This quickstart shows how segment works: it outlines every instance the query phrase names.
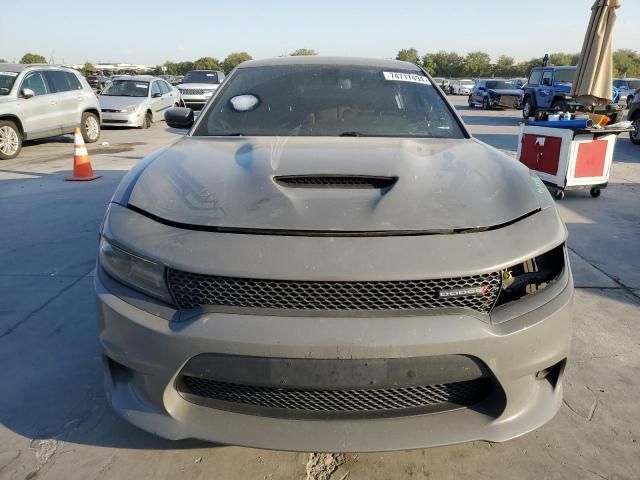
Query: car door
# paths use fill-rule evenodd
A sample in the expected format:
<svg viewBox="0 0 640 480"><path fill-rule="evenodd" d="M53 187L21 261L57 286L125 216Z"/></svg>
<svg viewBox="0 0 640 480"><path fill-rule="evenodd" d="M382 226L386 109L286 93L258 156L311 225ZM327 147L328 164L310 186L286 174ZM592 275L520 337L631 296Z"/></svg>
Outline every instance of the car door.
<svg viewBox="0 0 640 480"><path fill-rule="evenodd" d="M162 92L159 83L160 82L156 80L151 83L150 94L150 100L151 109L153 113L154 121L162 117L163 103Z"/></svg>
<svg viewBox="0 0 640 480"><path fill-rule="evenodd" d="M546 108L550 107L553 96L553 72L551 69L547 69L542 72L542 75L539 86L537 90L537 96L536 100L538 108Z"/></svg>
<svg viewBox="0 0 640 480"><path fill-rule="evenodd" d="M173 106L174 102L174 94L172 89L170 85L164 80L158 81L161 90L163 102L162 107L163 111Z"/></svg>
<svg viewBox="0 0 640 480"><path fill-rule="evenodd" d="M478 81L475 88L473 101L476 103L481 104L483 103L484 96L486 89L486 82L484 81Z"/></svg>
<svg viewBox="0 0 640 480"><path fill-rule="evenodd" d="M51 91L44 74L43 70L35 70L26 74L20 85L19 96L17 103L18 108L22 121L26 139L40 138L57 135L61 134L61 124L57 107L57 102ZM29 98L25 98L23 94L25 89L29 89L33 91L34 95Z"/></svg>
<svg viewBox="0 0 640 480"><path fill-rule="evenodd" d="M51 91L51 97L55 99L56 103L56 108L61 130L64 133L72 132L75 127L79 124L79 118L77 118L77 108L78 102L76 98L77 94L72 91L67 75L63 71L55 70L46 70L44 74Z"/></svg>

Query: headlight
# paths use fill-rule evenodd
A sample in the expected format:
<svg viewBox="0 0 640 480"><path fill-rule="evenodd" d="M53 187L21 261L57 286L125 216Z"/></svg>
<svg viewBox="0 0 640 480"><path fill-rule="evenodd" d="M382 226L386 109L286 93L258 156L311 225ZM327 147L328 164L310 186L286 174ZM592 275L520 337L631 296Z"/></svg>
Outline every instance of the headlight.
<svg viewBox="0 0 640 480"><path fill-rule="evenodd" d="M121 108L120 112L123 113L132 113L136 111L138 107L137 105L131 105L122 110Z"/></svg>
<svg viewBox="0 0 640 480"><path fill-rule="evenodd" d="M99 256L100 264L107 274L108 274L116 280L132 288L171 304L173 300L168 290L165 280L165 270L163 265L134 255L113 245L103 238L101 238L99 252Z"/></svg>
<svg viewBox="0 0 640 480"><path fill-rule="evenodd" d="M560 276L564 269L565 265L565 258L564 245L560 245L546 253L509 268L502 271L502 289L495 306L504 304L538 292L548 286Z"/></svg>

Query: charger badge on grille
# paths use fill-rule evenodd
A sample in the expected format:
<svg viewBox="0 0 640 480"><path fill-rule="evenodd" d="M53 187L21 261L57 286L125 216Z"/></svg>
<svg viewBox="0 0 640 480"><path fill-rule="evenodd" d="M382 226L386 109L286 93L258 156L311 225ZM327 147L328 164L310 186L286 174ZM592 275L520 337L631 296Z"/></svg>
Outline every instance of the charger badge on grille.
<svg viewBox="0 0 640 480"><path fill-rule="evenodd" d="M438 298L450 298L468 296L481 296L486 295L489 291L489 287L485 285L481 286L455 289L444 289L438 290Z"/></svg>

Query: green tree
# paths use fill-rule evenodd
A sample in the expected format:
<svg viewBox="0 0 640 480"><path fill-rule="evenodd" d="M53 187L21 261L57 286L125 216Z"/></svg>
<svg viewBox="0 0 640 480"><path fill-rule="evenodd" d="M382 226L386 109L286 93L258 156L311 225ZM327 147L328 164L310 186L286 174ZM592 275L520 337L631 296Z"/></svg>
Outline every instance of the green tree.
<svg viewBox="0 0 640 480"><path fill-rule="evenodd" d="M531 59L527 61L521 62L515 65L514 70L512 75L519 77L528 77L531 69L538 66L542 66L543 62L543 57L537 57Z"/></svg>
<svg viewBox="0 0 640 480"><path fill-rule="evenodd" d="M625 77L629 78L636 77L640 77L640 53L629 49L620 49L613 53L613 72L616 77Z"/></svg>
<svg viewBox="0 0 640 480"><path fill-rule="evenodd" d="M205 70L221 70L222 68L219 61L212 57L201 57L193 63L194 69Z"/></svg>
<svg viewBox="0 0 640 480"><path fill-rule="evenodd" d="M227 74L233 70L239 64L249 60L252 60L252 56L246 52L235 52L229 54L224 60L222 66L225 73Z"/></svg>
<svg viewBox="0 0 640 480"><path fill-rule="evenodd" d="M440 51L432 55L433 61L435 64L435 74L446 77L458 77L464 74L465 59L455 52Z"/></svg>
<svg viewBox="0 0 640 480"><path fill-rule="evenodd" d="M431 75L435 75L437 66L435 61L434 54L425 54L422 58L422 65L425 70Z"/></svg>
<svg viewBox="0 0 640 480"><path fill-rule="evenodd" d="M508 77L517 76L515 65L515 61L512 57L505 55L500 55L497 60L495 64L493 70L494 75L500 77Z"/></svg>
<svg viewBox="0 0 640 480"><path fill-rule="evenodd" d="M46 63L46 60L44 56L36 54L28 53L27 53L21 58L20 63L24 64Z"/></svg>
<svg viewBox="0 0 640 480"><path fill-rule="evenodd" d="M550 54L548 64L555 66L565 66L576 65L579 54L571 54L558 52Z"/></svg>
<svg viewBox="0 0 640 480"><path fill-rule="evenodd" d="M419 59L418 51L414 48L410 48L408 49L401 49L397 54L396 59L401 61L405 61L413 63L418 63Z"/></svg>
<svg viewBox="0 0 640 480"><path fill-rule="evenodd" d="M314 56L318 54L315 50L307 48L300 48L291 53L290 52L290 56Z"/></svg>
<svg viewBox="0 0 640 480"><path fill-rule="evenodd" d="M0 63L9 63L6 59L2 58L0 58Z"/></svg>
<svg viewBox="0 0 640 480"><path fill-rule="evenodd" d="M94 65L87 61L86 61L84 65L80 70L83 75L85 76L95 71L95 69Z"/></svg>
<svg viewBox="0 0 640 480"><path fill-rule="evenodd" d="M488 75L492 69L490 56L486 53L481 51L475 51L467 54L464 60L464 72L468 75L474 77L479 77Z"/></svg>

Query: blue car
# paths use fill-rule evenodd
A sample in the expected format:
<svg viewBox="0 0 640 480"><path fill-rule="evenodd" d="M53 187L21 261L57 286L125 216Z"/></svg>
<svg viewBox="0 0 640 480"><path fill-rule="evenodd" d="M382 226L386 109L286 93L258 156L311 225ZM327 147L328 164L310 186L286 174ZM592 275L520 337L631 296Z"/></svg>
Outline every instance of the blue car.
<svg viewBox="0 0 640 480"><path fill-rule="evenodd" d="M553 67L535 67L531 72L527 83L524 87L523 110L523 118L533 117L539 109L549 109L557 108L561 111L569 111L568 102L573 100L570 94L576 71L576 66L557 66ZM619 97L619 90L613 86L612 93L612 103L617 104Z"/></svg>
<svg viewBox="0 0 640 480"><path fill-rule="evenodd" d="M468 104L470 108L477 106L481 107L486 110L498 107L521 109L522 101L522 92L515 82L510 80L496 79L478 79L475 84L468 98Z"/></svg>

